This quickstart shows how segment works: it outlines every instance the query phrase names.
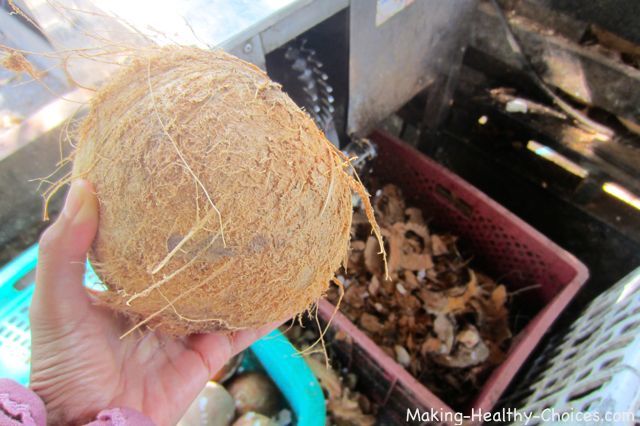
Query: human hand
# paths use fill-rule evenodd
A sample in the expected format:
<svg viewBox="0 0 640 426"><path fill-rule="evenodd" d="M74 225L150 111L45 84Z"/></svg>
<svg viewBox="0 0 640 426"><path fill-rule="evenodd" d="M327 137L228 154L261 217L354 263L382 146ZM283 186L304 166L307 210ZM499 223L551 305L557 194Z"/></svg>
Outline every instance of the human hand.
<svg viewBox="0 0 640 426"><path fill-rule="evenodd" d="M30 313L32 338L31 387L46 403L49 424L75 424L90 421L101 409L119 407L134 408L150 417L157 425L175 424L209 379L235 354L241 351L262 335L275 328L275 324L256 330L241 331L233 334L217 333L195 335L185 338L172 338L157 332L146 331L142 336L119 337L132 325L107 308L96 305L82 284L87 253L97 231L98 221L98 202L90 183L80 179L72 184L63 210L58 219L42 236L36 275L36 286Z"/></svg>

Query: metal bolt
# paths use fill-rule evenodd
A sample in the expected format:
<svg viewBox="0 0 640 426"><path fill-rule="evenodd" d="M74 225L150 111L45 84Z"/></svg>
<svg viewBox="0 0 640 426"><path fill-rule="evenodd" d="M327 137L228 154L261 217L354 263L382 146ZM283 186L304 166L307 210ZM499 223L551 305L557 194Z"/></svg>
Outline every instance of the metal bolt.
<svg viewBox="0 0 640 426"><path fill-rule="evenodd" d="M249 42L245 44L243 48L243 52L246 54L248 54L252 52L253 48L252 44Z"/></svg>

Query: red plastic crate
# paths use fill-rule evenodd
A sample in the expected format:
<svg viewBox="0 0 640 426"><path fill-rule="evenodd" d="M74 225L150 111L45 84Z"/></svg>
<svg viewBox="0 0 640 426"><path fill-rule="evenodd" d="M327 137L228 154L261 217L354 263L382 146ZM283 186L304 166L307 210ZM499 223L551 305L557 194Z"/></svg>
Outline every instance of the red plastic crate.
<svg viewBox="0 0 640 426"><path fill-rule="evenodd" d="M588 277L588 270L581 262L483 193L462 179L401 141L378 130L370 138L378 147L378 158L374 161L372 175L379 184L393 183L401 188L409 205L422 208L434 227L455 233L473 256L477 268L498 278L511 291L534 285L539 286L524 293L520 301L522 309L528 310L529 320L515 337L504 362L493 371L466 411L470 413L472 409L487 411L493 407L534 348ZM346 361L371 379L364 385L374 388L373 399L387 407L386 421L405 422L406 407L454 411L378 347L369 337L339 312L332 321L333 330L343 330L351 338L335 342ZM321 315L326 321L334 311L334 306L324 299L320 304Z"/></svg>

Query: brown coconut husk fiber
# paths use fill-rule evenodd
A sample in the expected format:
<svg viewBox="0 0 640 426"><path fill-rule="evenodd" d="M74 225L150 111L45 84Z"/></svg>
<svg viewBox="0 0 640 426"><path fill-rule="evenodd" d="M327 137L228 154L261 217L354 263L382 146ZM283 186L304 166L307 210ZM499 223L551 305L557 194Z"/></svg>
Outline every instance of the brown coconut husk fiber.
<svg viewBox="0 0 640 426"><path fill-rule="evenodd" d="M350 236L352 191L360 194L369 206L368 195L360 183L349 174L350 163L325 137L310 118L260 69L224 52L182 47L142 49L127 67L120 71L93 97L88 115L78 130L72 178L85 178L94 184L100 204L100 224L89 258L108 289L102 298L106 304L134 319L136 326L151 326L176 335L217 330L230 330L254 327L290 317L311 307L324 294L335 272L346 259Z"/></svg>

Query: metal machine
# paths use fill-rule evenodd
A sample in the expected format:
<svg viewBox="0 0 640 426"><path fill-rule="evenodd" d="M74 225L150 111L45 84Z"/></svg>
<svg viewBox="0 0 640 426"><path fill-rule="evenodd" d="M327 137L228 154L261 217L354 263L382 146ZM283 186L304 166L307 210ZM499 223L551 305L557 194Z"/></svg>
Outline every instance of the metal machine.
<svg viewBox="0 0 640 426"><path fill-rule="evenodd" d="M297 0L223 1L219 0L143 1L134 2L85 0L41 2L26 0L22 3L26 15L32 17L40 31L58 50L79 49L100 49L106 42L135 44L154 43L162 44L175 43L211 48L222 48L267 70L318 123L336 143L347 135L363 135L419 92L428 87L435 110L441 108L447 93L442 89L454 76L451 72L461 60L470 16L476 0L424 1L402 0ZM111 69L107 66L80 57L70 60L71 73L79 83L90 85L102 79Z"/></svg>

